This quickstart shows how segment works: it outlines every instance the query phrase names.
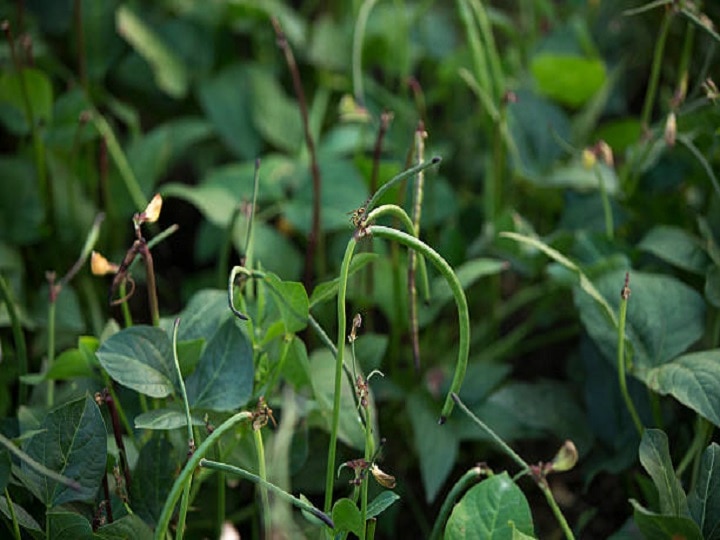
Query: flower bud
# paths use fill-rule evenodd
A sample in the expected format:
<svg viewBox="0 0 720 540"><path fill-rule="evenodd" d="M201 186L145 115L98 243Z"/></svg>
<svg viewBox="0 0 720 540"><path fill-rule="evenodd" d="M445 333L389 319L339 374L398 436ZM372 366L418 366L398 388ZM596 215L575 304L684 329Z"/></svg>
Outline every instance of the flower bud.
<svg viewBox="0 0 720 540"><path fill-rule="evenodd" d="M566 440L556 454L551 463L552 466L551 471L556 472L562 472L570 470L575 466L578 460L578 452L573 442L569 440Z"/></svg>

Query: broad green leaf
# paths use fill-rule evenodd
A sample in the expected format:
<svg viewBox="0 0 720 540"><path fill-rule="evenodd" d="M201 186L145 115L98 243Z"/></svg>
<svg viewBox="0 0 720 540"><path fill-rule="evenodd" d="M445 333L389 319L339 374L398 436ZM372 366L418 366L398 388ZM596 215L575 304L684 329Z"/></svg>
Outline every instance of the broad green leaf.
<svg viewBox="0 0 720 540"><path fill-rule="evenodd" d="M702 540L703 536L698 526L694 521L687 517L670 515L656 514L644 508L636 501L632 499L630 501L634 508L634 519L635 523L644 536L649 539L656 540L676 540L680 539L689 540Z"/></svg>
<svg viewBox="0 0 720 540"><path fill-rule="evenodd" d="M112 378L122 385L151 397L162 398L173 394L177 386L177 374L175 370L170 341L166 332L159 328L138 325L123 330L107 339L96 353L100 363Z"/></svg>
<svg viewBox="0 0 720 540"><path fill-rule="evenodd" d="M14 245L28 245L40 239L42 233L41 228L44 218L44 208L37 186L35 170L29 161L25 161L18 158L0 158L0 204L0 240L5 240Z"/></svg>
<svg viewBox="0 0 720 540"><path fill-rule="evenodd" d="M225 145L237 156L244 159L255 159L260 152L261 146L260 136L253 124L252 88L250 78L250 70L239 64L233 64L212 78L205 78L200 83L198 95L201 106Z"/></svg>
<svg viewBox="0 0 720 540"><path fill-rule="evenodd" d="M336 278L319 284L314 288L309 301L309 307L311 308L318 304L322 303L331 299L337 295L339 278ZM349 275L352 275L372 261L378 258L378 254L374 253L359 253L351 259L349 271Z"/></svg>
<svg viewBox="0 0 720 540"><path fill-rule="evenodd" d="M324 349L316 349L310 356L311 381L314 395L319 409L314 419L325 429L329 429L332 416L336 358L328 351ZM350 387L347 378L343 373L341 387L341 401L338 437L342 442L355 449L362 450L365 445L365 433L361 424L353 396L354 389ZM371 395L370 403L371 411L371 418L377 418L374 402ZM344 355L344 359L351 359L348 349Z"/></svg>
<svg viewBox="0 0 720 540"><path fill-rule="evenodd" d="M202 184L195 186L174 183L162 186L161 193L165 196L180 198L192 204L212 223L221 228L226 228L239 202L226 188L219 186Z"/></svg>
<svg viewBox="0 0 720 540"><path fill-rule="evenodd" d="M92 377L96 374L88 357L84 352L78 349L69 349L58 356L44 377L45 379L58 380L68 380L77 377Z"/></svg>
<svg viewBox="0 0 720 540"><path fill-rule="evenodd" d="M86 517L75 512L60 510L55 510L47 513L49 537L55 540L93 540L93 535L92 526Z"/></svg>
<svg viewBox="0 0 720 540"><path fill-rule="evenodd" d="M712 350L686 354L670 362L647 371L643 378L650 389L662 395L671 395L681 403L700 414L715 425L720 427L720 349Z"/></svg>
<svg viewBox="0 0 720 540"><path fill-rule="evenodd" d="M85 42L92 43L91 47L86 46L84 52L87 77L92 81L100 82L110 69L117 61L125 49L125 44L115 30L115 11L119 2L118 0L112 0L108 2L85 2L81 4L82 13L81 18Z"/></svg>
<svg viewBox="0 0 720 540"><path fill-rule="evenodd" d="M408 398L406 406L406 414L409 416L413 431L413 443L416 455L419 456L421 477L427 503L434 501L453 468L458 454L459 442L450 426L446 425L438 425L436 409L429 404L427 398L416 392Z"/></svg>
<svg viewBox="0 0 720 540"><path fill-rule="evenodd" d="M346 531L352 532L360 538L363 528L361 514L356 504L351 499L343 498L337 501L333 506L332 513L332 517L335 527L335 532Z"/></svg>
<svg viewBox="0 0 720 540"><path fill-rule="evenodd" d="M186 378L193 373L196 368L199 361L206 342L205 339L200 338L179 342L177 344L177 350L178 360L183 378Z"/></svg>
<svg viewBox="0 0 720 540"><path fill-rule="evenodd" d="M53 94L52 87L49 77L43 72L34 68L23 68L22 74L6 68L0 78L0 120L10 132L16 135L25 135L31 132L31 123L27 113L21 77L23 78L32 114L32 119L36 125L47 125L51 123L52 116Z"/></svg>
<svg viewBox="0 0 720 540"><path fill-rule="evenodd" d="M459 279L463 289L467 289L480 279L486 276L499 274L507 267L507 263L499 260L482 258L478 258L466 262L454 269L457 278ZM430 297L430 304L427 306L420 306L418 317L418 322L421 327L430 323L438 314L442 308L444 306L454 298L446 279L440 276L435 279L431 282Z"/></svg>
<svg viewBox="0 0 720 540"><path fill-rule="evenodd" d="M201 339L208 341L222 324L233 316L228 306L228 297L227 290L209 289L201 289L193 295L180 315L180 324L178 330L178 342ZM164 319L163 324L168 330L172 328L172 319Z"/></svg>
<svg viewBox="0 0 720 540"><path fill-rule="evenodd" d="M253 259L260 262L265 270L272 272L285 280L298 280L302 272L303 256L288 236L276 228L259 221L253 225ZM239 252L244 253L246 248L246 220L238 220L233 231L233 244Z"/></svg>
<svg viewBox="0 0 720 540"><path fill-rule="evenodd" d="M651 253L667 263L682 269L698 274L704 274L710 261L699 240L682 228L671 226L660 225L655 227L648 232L638 246L641 250Z"/></svg>
<svg viewBox="0 0 720 540"><path fill-rule="evenodd" d="M145 193L152 193L157 182L175 160L183 156L192 145L208 137L211 132L211 125L203 119L188 117L175 119L162 124L140 138L133 140L127 151L128 159L142 188Z"/></svg>
<svg viewBox="0 0 720 540"><path fill-rule="evenodd" d="M152 527L156 524L171 488L175 479L176 468L179 464L175 450L167 440L164 434L157 433L142 447L136 466L133 472L133 480L130 491L131 506L136 514Z"/></svg>
<svg viewBox="0 0 720 540"><path fill-rule="evenodd" d="M660 503L661 513L665 515L680 516L688 516L689 512L686 495L679 480L675 474L670 455L667 435L662 430L654 429L646 429L643 433L639 449L639 460L652 479L658 492Z"/></svg>
<svg viewBox="0 0 720 540"><path fill-rule="evenodd" d="M165 407L167 408L155 409L139 414L134 420L135 428L139 429L162 430L170 430L186 426L186 421L185 412L179 407ZM191 414L191 421L193 425L200 426L205 425L202 420Z"/></svg>
<svg viewBox="0 0 720 540"><path fill-rule="evenodd" d="M78 490L60 483L41 474L22 461L22 468L27 486L48 508L68 502L92 499L96 493L106 468L106 432L105 425L97 405L90 397L86 397L63 405L51 411L40 426L41 431L24 444L24 450L28 455L48 468L74 481L79 485Z"/></svg>
<svg viewBox="0 0 720 540"><path fill-rule="evenodd" d="M606 79L606 69L604 63L600 60L565 54L541 53L532 58L530 69L541 93L563 104L575 107L579 107L588 101L602 86Z"/></svg>
<svg viewBox="0 0 720 540"><path fill-rule="evenodd" d="M129 539L136 540L151 540L153 537L153 531L141 518L136 515L127 515L97 529L93 538L103 540L125 540Z"/></svg>
<svg viewBox="0 0 720 540"><path fill-rule="evenodd" d="M283 366L283 375L290 384L296 389L310 386L311 382L311 369L305 343L296 336L293 336L292 341L288 349L286 361Z"/></svg>
<svg viewBox="0 0 720 540"><path fill-rule="evenodd" d="M506 471L484 480L469 490L454 508L446 526L444 539L449 540L463 540L467 539L488 540L512 539L515 530L527 535L534 535L532 517L528 503L523 493L512 480Z"/></svg>
<svg viewBox="0 0 720 540"><path fill-rule="evenodd" d="M186 382L188 400L193 408L227 411L234 410L246 404L252 393L254 378L253 349L249 339L233 318L223 323L206 345L196 369Z"/></svg>
<svg viewBox="0 0 720 540"><path fill-rule="evenodd" d="M302 283L295 282L283 281L275 275L271 273L267 273L264 278L264 282L268 287L272 294L285 326L285 331L287 334L296 333L304 329L307 325L309 313L309 303L306 290Z"/></svg>
<svg viewBox="0 0 720 540"><path fill-rule="evenodd" d="M400 496L396 493L392 491L386 490L377 495L368 505L367 510L367 519L371 519L379 515L392 505L395 502L400 499Z"/></svg>
<svg viewBox="0 0 720 540"><path fill-rule="evenodd" d="M303 129L298 104L288 97L276 78L268 71L261 69L253 69L250 73L250 83L252 91L252 104L251 111L253 123L257 129L269 143L281 149L294 154L299 150L303 142ZM233 95L238 91L234 88Z"/></svg>
<svg viewBox="0 0 720 540"><path fill-rule="evenodd" d="M707 270L705 287L704 291L705 297L712 306L719 308L720 306L720 267L713 265Z"/></svg>
<svg viewBox="0 0 720 540"><path fill-rule="evenodd" d="M705 540L716 540L720 538L720 446L716 443L711 443L703 453L699 474L695 488L688 497L688 503L691 515L702 530Z"/></svg>
<svg viewBox="0 0 720 540"><path fill-rule="evenodd" d="M705 320L705 307L703 299L696 291L673 277L668 276L631 271L629 284L631 295L628 301L626 328L626 335L632 348L632 361L633 371L642 381L646 379L646 372L675 358L696 342L703 335ZM610 323L595 303L582 294L575 294L575 303L580 312L582 323L607 360L615 362L617 351L617 330L615 325ZM603 274L593 281L597 289L616 313L619 309L620 293L627 273L623 270L614 270Z"/></svg>
<svg viewBox="0 0 720 540"><path fill-rule="evenodd" d="M118 34L128 41L135 50L151 67L158 87L169 96L177 99L184 98L187 93L189 82L186 68L183 62L153 29L136 13L126 5L121 5L116 12L116 25Z"/></svg>
<svg viewBox="0 0 720 540"><path fill-rule="evenodd" d="M13 510L19 525L25 529L39 533L43 531L41 527L28 511L13 501ZM3 495L0 495L0 512L10 521L12 518L8 501Z"/></svg>

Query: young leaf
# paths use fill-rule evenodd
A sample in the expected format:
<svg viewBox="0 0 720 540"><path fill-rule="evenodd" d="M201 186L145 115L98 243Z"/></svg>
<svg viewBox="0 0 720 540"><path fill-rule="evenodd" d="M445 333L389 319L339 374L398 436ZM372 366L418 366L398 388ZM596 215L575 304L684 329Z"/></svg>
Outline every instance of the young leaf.
<svg viewBox="0 0 720 540"><path fill-rule="evenodd" d="M667 435L663 431L656 429L646 429L643 434L639 450L639 457L641 463L651 477L658 492L660 503L661 513L670 516L689 516L689 510L686 495L679 480L675 475L670 455Z"/></svg>
<svg viewBox="0 0 720 540"><path fill-rule="evenodd" d="M228 319L220 327L207 344L196 369L186 382L186 388L189 402L195 408L209 409L219 411L231 411L246 404L252 393L254 377L253 352L251 343L235 319Z"/></svg>
<svg viewBox="0 0 720 540"><path fill-rule="evenodd" d="M151 397L162 398L173 394L177 385L177 376L173 362L170 341L166 332L159 328L139 325L125 329L107 339L96 353L102 366L114 380L123 385Z"/></svg>
<svg viewBox="0 0 720 540"><path fill-rule="evenodd" d="M702 540L703 536L696 523L687 517L681 516L657 514L650 511L644 508L636 501L632 499L630 501L634 508L634 522L646 538L657 540L676 540L680 538L687 540Z"/></svg>
<svg viewBox="0 0 720 540"><path fill-rule="evenodd" d="M48 507L56 506L68 502L94 498L106 467L106 432L105 425L97 405L90 397L86 397L63 405L50 412L40 426L41 431L25 443L24 450L28 455L48 468L78 483L78 490L41 474L25 462L21 462L26 486Z"/></svg>
<svg viewBox="0 0 720 540"><path fill-rule="evenodd" d="M588 59L577 56L548 53L540 53L535 56L531 63L531 71L537 82L540 92L561 103L575 107L579 107L589 100L604 84L606 76L606 68L601 59Z"/></svg>
<svg viewBox="0 0 720 540"><path fill-rule="evenodd" d="M20 526L31 531L42 533L42 528L27 510L26 510L13 501L13 510ZM0 511L8 520L12 519L12 515L10 511L8 500L4 496L0 495Z"/></svg>
<svg viewBox="0 0 720 540"><path fill-rule="evenodd" d="M514 530L527 535L534 535L532 517L528 503L523 493L512 480L506 471L485 480L470 489L455 507L446 525L445 540L463 540L469 538L511 538Z"/></svg>
<svg viewBox="0 0 720 540"><path fill-rule="evenodd" d="M379 515L392 505L395 502L400 499L400 496L396 493L392 491L386 490L377 495L375 499L368 504L367 511L367 519L373 518Z"/></svg>
<svg viewBox="0 0 720 540"><path fill-rule="evenodd" d="M360 511L355 503L351 500L346 498L341 498L333 505L332 514L332 518L335 525L335 531L349 531L360 537L362 532L363 527L361 515Z"/></svg>
<svg viewBox="0 0 720 540"><path fill-rule="evenodd" d="M644 379L649 388L662 395L670 395L686 406L695 411L715 425L720 427L720 349L686 354L670 362L648 371Z"/></svg>
<svg viewBox="0 0 720 540"><path fill-rule="evenodd" d="M301 283L284 281L272 273L267 273L264 280L272 293L274 299L285 325L285 330L287 334L299 332L306 327L309 313L309 303L306 290Z"/></svg>

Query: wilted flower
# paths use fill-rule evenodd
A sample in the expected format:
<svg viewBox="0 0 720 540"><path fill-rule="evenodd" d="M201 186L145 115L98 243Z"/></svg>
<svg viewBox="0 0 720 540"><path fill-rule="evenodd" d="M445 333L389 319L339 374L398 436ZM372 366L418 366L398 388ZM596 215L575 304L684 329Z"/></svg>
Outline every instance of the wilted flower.
<svg viewBox="0 0 720 540"><path fill-rule="evenodd" d="M384 487L388 489L394 489L396 485L396 481L395 477L382 471L376 464L373 464L371 468L371 472L377 482Z"/></svg>
<svg viewBox="0 0 720 540"><path fill-rule="evenodd" d="M160 194L155 194L143 213L144 218L143 221L149 223L153 223L157 221L159 217L162 205L162 198Z"/></svg>
<svg viewBox="0 0 720 540"><path fill-rule="evenodd" d="M91 271L93 275L101 276L109 274L114 274L118 272L119 268L117 264L109 262L103 255L93 250L91 253Z"/></svg>
<svg viewBox="0 0 720 540"><path fill-rule="evenodd" d="M566 440L556 454L551 463L552 467L550 470L553 472L563 472L572 469L576 464L578 460L578 452L574 444L571 440Z"/></svg>

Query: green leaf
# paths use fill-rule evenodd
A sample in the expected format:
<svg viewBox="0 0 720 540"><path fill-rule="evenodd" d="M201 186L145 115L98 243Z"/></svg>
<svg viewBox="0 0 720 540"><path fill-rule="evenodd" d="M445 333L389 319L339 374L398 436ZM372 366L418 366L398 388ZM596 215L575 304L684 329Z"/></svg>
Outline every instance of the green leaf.
<svg viewBox="0 0 720 540"><path fill-rule="evenodd" d="M42 233L41 228L44 218L44 207L38 191L34 167L28 162L17 158L0 158L0 204L0 240L5 240L14 245L24 245L33 243L40 239Z"/></svg>
<svg viewBox="0 0 720 540"><path fill-rule="evenodd" d="M393 491L385 490L376 496L367 506L367 519L371 519L379 515L392 505L395 502L400 499L399 495Z"/></svg>
<svg viewBox="0 0 720 540"><path fill-rule="evenodd" d="M704 293L707 300L713 307L720 308L720 266L711 266L707 272Z"/></svg>
<svg viewBox="0 0 720 540"><path fill-rule="evenodd" d="M567 164L554 169L548 174L534 181L538 185L543 187L562 188L569 188L581 191L598 191L601 189L600 182L601 178L607 194L614 195L618 193L619 181L617 175L614 169L602 164L595 165L598 168L586 168L579 160L575 160Z"/></svg>
<svg viewBox="0 0 720 540"><path fill-rule="evenodd" d="M49 532L48 536L54 540L93 540L92 526L86 517L74 512L59 510L48 512L46 519L47 519L49 524L48 528Z"/></svg>
<svg viewBox="0 0 720 540"><path fill-rule="evenodd" d="M424 396L416 393L408 398L406 408L413 430L413 442L415 453L419 456L421 477L427 502L434 501L438 493L450 474L457 458L459 443L453 430L448 425L438 425L436 411Z"/></svg>
<svg viewBox="0 0 720 540"><path fill-rule="evenodd" d="M680 538L687 540L702 540L703 536L697 524L687 517L679 516L656 514L644 508L634 499L629 499L634 508L634 519L635 523L644 536L649 539L656 540L676 540Z"/></svg>
<svg viewBox="0 0 720 540"><path fill-rule="evenodd" d="M126 5L121 5L116 12L116 25L118 34L128 41L135 50L150 66L153 72L157 86L168 95L177 99L184 98L187 93L189 83L186 67L182 61L154 30L141 19L139 15Z"/></svg>
<svg viewBox="0 0 720 540"><path fill-rule="evenodd" d="M41 527L28 511L13 501L13 510L20 526L31 531L41 533L43 529ZM0 495L0 511L8 520L12 520L8 501L4 496Z"/></svg>
<svg viewBox="0 0 720 540"><path fill-rule="evenodd" d="M155 409L139 414L134 420L135 428L139 429L160 430L171 430L186 426L186 419L184 410L179 407L165 407L167 408ZM203 420L191 415L191 421L193 425L200 426L206 425Z"/></svg>
<svg viewBox="0 0 720 540"><path fill-rule="evenodd" d="M94 377L96 374L88 357L84 352L78 349L69 349L58 356L55 361L45 375L44 378L54 380L69 380L78 377Z"/></svg>
<svg viewBox="0 0 720 540"><path fill-rule="evenodd" d="M27 487L48 507L56 506L68 502L92 499L95 495L105 472L107 451L105 425L97 405L90 397L86 397L63 405L51 411L40 426L41 432L24 443L24 450L28 455L48 468L74 481L79 485L78 490L60 483L41 474L23 462L21 466Z"/></svg>
<svg viewBox="0 0 720 540"><path fill-rule="evenodd" d="M606 69L602 60L585 58L573 55L546 53L539 53L532 59L530 69L537 83L539 91L543 94L563 104L573 107L579 107L588 101L603 85L606 79Z"/></svg>
<svg viewBox="0 0 720 540"><path fill-rule="evenodd" d="M10 476L12 462L9 453L7 449L3 448L0 451L0 492L4 491L8 483Z"/></svg>
<svg viewBox="0 0 720 540"><path fill-rule="evenodd" d="M632 347L633 372L643 380L647 379L646 372L675 358L696 342L704 333L705 307L702 297L690 287L670 276L636 272L631 272L629 286L632 291L627 310L626 335ZM606 358L615 363L617 351L617 330L615 325L611 324L597 306L584 295L575 293L575 303L580 312L583 324ZM626 270L614 270L603 274L594 281L598 290L616 313L619 308L620 292L624 283Z"/></svg>
<svg viewBox="0 0 720 540"><path fill-rule="evenodd" d="M285 330L287 334L296 333L304 329L307 325L309 314L309 303L306 290L302 283L295 282L283 281L277 276L271 273L267 273L264 278L264 282L269 288L272 294L285 326Z"/></svg>
<svg viewBox="0 0 720 540"><path fill-rule="evenodd" d="M528 503L524 495L507 474L503 472L485 480L470 489L455 507L447 523L444 538L448 540L477 539L492 539L496 540L513 538L514 530L529 535L534 535L533 523Z"/></svg>
<svg viewBox="0 0 720 540"><path fill-rule="evenodd" d="M679 480L675 474L670 455L667 435L663 431L656 429L646 429L643 433L639 450L640 462L651 477L658 492L660 503L661 513L666 515L681 516L689 516L689 512L686 495Z"/></svg>
<svg viewBox="0 0 720 540"><path fill-rule="evenodd" d="M183 378L185 378L194 372L200 359L201 355L206 343L205 339L200 338L179 342L177 344L177 350L178 360Z"/></svg>
<svg viewBox="0 0 720 540"><path fill-rule="evenodd" d="M138 540L151 540L153 537L153 531L138 515L127 515L109 524L99 528L95 533L94 538L104 540L125 540L129 539Z"/></svg>
<svg viewBox="0 0 720 540"><path fill-rule="evenodd" d="M254 159L260 153L261 145L260 136L254 126L253 121L252 89L250 79L250 72L245 66L238 64L233 64L212 78L203 79L200 84L198 95L201 106L225 145L237 156L244 159Z"/></svg>
<svg viewBox="0 0 720 540"><path fill-rule="evenodd" d="M10 132L16 135L25 135L31 132L31 123L27 113L21 76L24 80L25 87L35 126L51 124L53 101L53 93L50 79L44 72L33 68L23 68L22 74L6 69L0 78L0 120Z"/></svg>
<svg viewBox="0 0 720 540"><path fill-rule="evenodd" d="M279 83L277 78L268 71L261 69L253 69L250 73L250 83L252 90L252 105L251 110L253 123L257 129L269 143L291 154L298 152L303 141L303 130L299 107L294 101L287 97ZM233 89L233 96L237 90Z"/></svg>
<svg viewBox="0 0 720 540"><path fill-rule="evenodd" d="M141 449L133 475L133 480L130 491L131 506L137 515L152 526L156 524L162 510L175 478L175 469L178 464L177 456L173 447L166 439L164 434L156 433Z"/></svg>
<svg viewBox="0 0 720 540"><path fill-rule="evenodd" d="M644 377L645 382L650 389L662 395L670 395L714 424L720 427L720 349L713 349L684 355L670 362L648 371Z"/></svg>
<svg viewBox="0 0 720 540"><path fill-rule="evenodd" d="M716 443L712 443L706 449L703 454L697 481L695 488L688 497L688 503L691 515L702 531L705 540L715 540L720 539L720 446Z"/></svg>
<svg viewBox="0 0 720 540"><path fill-rule="evenodd" d="M334 279L318 284L314 289L310 297L309 306L311 308L318 304L325 302L333 298L337 295L339 278ZM349 271L349 276L353 274L371 262L378 258L378 254L374 253L359 253L351 259Z"/></svg>
<svg viewBox="0 0 720 540"><path fill-rule="evenodd" d="M178 331L178 342L200 339L209 340L225 321L233 317L232 313L229 309L227 290L203 289L193 295L180 315L181 322ZM162 321L165 328L170 330L174 320L169 318Z"/></svg>
<svg viewBox="0 0 720 540"><path fill-rule="evenodd" d="M701 245L700 240L679 227L659 225L650 230L637 247L642 250L651 253L666 262L679 268L698 274L704 274L709 264L709 258Z"/></svg>
<svg viewBox="0 0 720 540"><path fill-rule="evenodd" d="M507 268L507 263L499 260L482 258L478 258L466 262L455 269L455 273L461 284L464 290L466 290L481 278L486 276L498 274ZM442 277L437 277L432 281L431 286L430 302L429 306L421 306L418 315L418 321L421 327L427 325L437 316L441 309L453 299L452 293L446 279Z"/></svg>
<svg viewBox="0 0 720 540"><path fill-rule="evenodd" d="M174 183L163 185L160 192L166 197L176 197L191 203L202 213L205 218L218 227L223 228L227 227L239 202L225 187L214 185L201 184L197 186Z"/></svg>
<svg viewBox="0 0 720 540"><path fill-rule="evenodd" d="M207 344L196 369L186 382L188 400L193 408L208 409L219 411L231 411L245 405L251 397L254 379L253 349L249 340L234 318L223 323Z"/></svg>
<svg viewBox="0 0 720 540"><path fill-rule="evenodd" d="M332 518L335 525L335 532L346 531L352 532L359 537L361 536L363 529L361 514L357 506L352 500L345 498L341 498L333 505L332 514Z"/></svg>
<svg viewBox="0 0 720 540"><path fill-rule="evenodd" d="M83 2L81 6L82 12L81 16L82 30L86 43L92 43L91 47L85 47L84 51L87 77L91 80L99 83L117 61L125 49L125 44L115 31L114 21L118 0L113 0L109 2Z"/></svg>
<svg viewBox="0 0 720 540"><path fill-rule="evenodd" d="M127 387L151 397L162 398L173 394L178 385L170 341L166 332L158 328L138 325L123 330L108 338L96 353L101 365L114 380Z"/></svg>

